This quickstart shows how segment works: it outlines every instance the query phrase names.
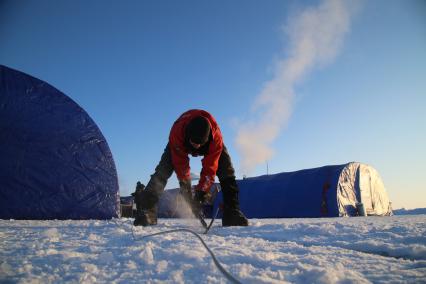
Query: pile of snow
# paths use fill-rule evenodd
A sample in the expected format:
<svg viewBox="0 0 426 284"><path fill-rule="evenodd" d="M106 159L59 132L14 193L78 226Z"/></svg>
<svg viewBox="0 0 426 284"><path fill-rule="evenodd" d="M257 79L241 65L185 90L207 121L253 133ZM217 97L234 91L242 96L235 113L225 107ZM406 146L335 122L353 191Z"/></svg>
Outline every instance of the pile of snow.
<svg viewBox="0 0 426 284"><path fill-rule="evenodd" d="M218 219L208 235L201 236L227 271L244 283L389 283L417 283L426 281L426 215L412 216L312 219L251 219L249 227L222 228ZM142 239L143 235L180 228L192 229L199 232L203 231L196 219L160 219L157 226L145 228L133 228L131 219L116 219L111 221L28 221L0 220L0 282L21 282L44 283L73 282L86 283L103 282L138 283L143 281L177 283L227 283L200 241L190 234L179 232Z"/></svg>

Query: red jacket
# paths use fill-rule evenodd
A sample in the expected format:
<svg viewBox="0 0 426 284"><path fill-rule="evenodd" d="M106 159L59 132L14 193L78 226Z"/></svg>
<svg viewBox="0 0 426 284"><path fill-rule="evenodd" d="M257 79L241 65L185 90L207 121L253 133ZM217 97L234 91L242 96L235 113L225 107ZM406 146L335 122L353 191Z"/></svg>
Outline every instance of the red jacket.
<svg viewBox="0 0 426 284"><path fill-rule="evenodd" d="M169 139L169 144L171 152L173 166L179 181L190 180L190 166L188 154L190 154L194 156L203 155L202 164L202 168L199 182L197 186L198 190L208 191L213 183L215 178L218 167L218 163L223 147L223 140L221 132L215 119L211 114L203 110L192 109L184 113L176 120L171 129ZM191 149L185 136L186 125L196 116L201 116L207 119L210 124L211 133L208 141L205 146L205 152L198 154L196 150Z"/></svg>

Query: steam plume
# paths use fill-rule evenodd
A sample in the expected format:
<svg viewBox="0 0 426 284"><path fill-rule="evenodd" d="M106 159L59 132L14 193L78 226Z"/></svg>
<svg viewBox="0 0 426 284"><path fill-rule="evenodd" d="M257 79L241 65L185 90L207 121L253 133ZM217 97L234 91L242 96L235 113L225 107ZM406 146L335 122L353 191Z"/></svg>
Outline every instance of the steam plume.
<svg viewBox="0 0 426 284"><path fill-rule="evenodd" d="M272 80L266 82L253 104L251 111L251 120L239 126L236 139L236 144L242 158L241 167L242 173L248 173L254 169L256 165L264 163L271 158L274 152L271 145L286 125L291 114L296 85L315 68L330 64L338 53L343 41L344 36L349 29L351 12L348 6L348 1L334 0L324 0L316 7L307 8L300 13L289 18L289 22L284 29L287 36L288 48L287 57L276 61Z"/></svg>

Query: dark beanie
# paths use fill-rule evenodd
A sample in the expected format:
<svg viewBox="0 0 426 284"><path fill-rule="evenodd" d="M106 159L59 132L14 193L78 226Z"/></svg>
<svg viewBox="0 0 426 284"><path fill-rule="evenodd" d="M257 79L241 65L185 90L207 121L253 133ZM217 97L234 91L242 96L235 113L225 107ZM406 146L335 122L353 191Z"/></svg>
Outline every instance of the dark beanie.
<svg viewBox="0 0 426 284"><path fill-rule="evenodd" d="M188 139L197 144L203 144L207 142L209 138L210 132L210 125L206 118L205 118L201 116L196 116L198 117L193 118L188 124L186 128L186 134Z"/></svg>

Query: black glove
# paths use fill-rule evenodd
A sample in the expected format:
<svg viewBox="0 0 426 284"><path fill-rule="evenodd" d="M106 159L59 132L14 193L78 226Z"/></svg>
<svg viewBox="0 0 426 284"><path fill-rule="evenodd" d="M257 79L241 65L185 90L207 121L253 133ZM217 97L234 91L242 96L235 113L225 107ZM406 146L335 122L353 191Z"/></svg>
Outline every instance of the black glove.
<svg viewBox="0 0 426 284"><path fill-rule="evenodd" d="M195 190L194 202L202 204L204 204L206 199L206 192L199 190Z"/></svg>
<svg viewBox="0 0 426 284"><path fill-rule="evenodd" d="M183 191L191 191L191 180L182 180L180 181L179 182L180 189L181 193Z"/></svg>
<svg viewBox="0 0 426 284"><path fill-rule="evenodd" d="M179 181L180 189L180 191L179 192L189 205L190 204L192 203L192 193L191 184L191 180L181 180L183 181Z"/></svg>
<svg viewBox="0 0 426 284"><path fill-rule="evenodd" d="M193 201L192 205L194 214L199 215L203 213L203 209L206 198L206 192L199 190L195 190L194 200Z"/></svg>

